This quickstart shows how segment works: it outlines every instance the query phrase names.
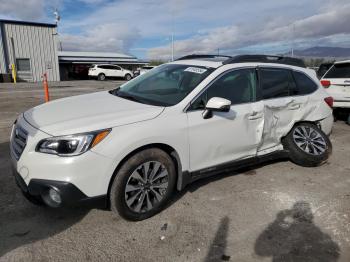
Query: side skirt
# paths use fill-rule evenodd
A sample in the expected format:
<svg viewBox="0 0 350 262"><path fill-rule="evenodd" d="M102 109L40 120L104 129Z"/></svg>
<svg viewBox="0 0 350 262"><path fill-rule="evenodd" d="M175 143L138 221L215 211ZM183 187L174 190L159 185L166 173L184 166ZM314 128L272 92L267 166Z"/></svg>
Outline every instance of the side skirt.
<svg viewBox="0 0 350 262"><path fill-rule="evenodd" d="M269 161L288 158L288 151L282 150L283 151L278 151L267 154L246 159L233 161L215 166L207 168L192 172L187 171L183 171L182 176L182 181L181 190L185 188L189 184L200 179L205 178L226 172L238 170L244 168L253 166Z"/></svg>

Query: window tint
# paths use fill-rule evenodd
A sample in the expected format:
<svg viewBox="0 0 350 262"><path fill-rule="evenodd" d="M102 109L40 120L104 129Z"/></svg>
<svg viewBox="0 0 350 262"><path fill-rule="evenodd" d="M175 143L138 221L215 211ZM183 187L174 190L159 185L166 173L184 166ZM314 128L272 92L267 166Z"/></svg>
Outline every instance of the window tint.
<svg viewBox="0 0 350 262"><path fill-rule="evenodd" d="M100 67L98 68L105 69L114 69L114 66L110 65L102 65L97 67Z"/></svg>
<svg viewBox="0 0 350 262"><path fill-rule="evenodd" d="M289 86L293 84L291 76L291 72L289 70L281 69L268 69L265 68L260 70L262 99L266 99L282 97L285 97L289 95Z"/></svg>
<svg viewBox="0 0 350 262"><path fill-rule="evenodd" d="M327 73L324 77L325 78L350 78L350 63L343 63L339 64L334 64L334 65Z"/></svg>
<svg viewBox="0 0 350 262"><path fill-rule="evenodd" d="M304 95L313 93L318 87L316 83L309 78L309 77L302 73L298 72L293 72L294 78L296 82L296 84L295 86L291 88L291 95Z"/></svg>
<svg viewBox="0 0 350 262"><path fill-rule="evenodd" d="M118 66L112 66L112 69L116 70L120 70L122 69Z"/></svg>
<svg viewBox="0 0 350 262"><path fill-rule="evenodd" d="M17 70L20 71L28 71L32 70L30 68L30 59L29 59L20 58L16 59Z"/></svg>
<svg viewBox="0 0 350 262"><path fill-rule="evenodd" d="M204 109L205 106L208 100L213 97L219 97L224 98L230 100L232 104L239 104L243 103L252 102L256 100L256 85L257 85L255 69L244 69L240 70L236 70L228 73L218 79L210 86L206 92L205 92L192 103L191 109Z"/></svg>

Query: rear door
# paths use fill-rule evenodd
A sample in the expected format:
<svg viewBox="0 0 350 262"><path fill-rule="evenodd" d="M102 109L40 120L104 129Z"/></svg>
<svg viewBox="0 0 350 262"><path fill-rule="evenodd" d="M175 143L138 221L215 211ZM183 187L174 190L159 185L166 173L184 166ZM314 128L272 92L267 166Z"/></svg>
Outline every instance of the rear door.
<svg viewBox="0 0 350 262"><path fill-rule="evenodd" d="M335 102L334 105L336 107L350 107L350 63L337 63L332 66L330 70L326 73L322 80L326 80L330 81L330 86L327 88L327 92L333 97Z"/></svg>
<svg viewBox="0 0 350 262"><path fill-rule="evenodd" d="M110 77L114 76L113 75L113 71L112 73L111 66L109 65L99 65L101 66L97 66L101 69L100 71L102 72L99 72L105 74L105 76Z"/></svg>
<svg viewBox="0 0 350 262"><path fill-rule="evenodd" d="M303 111L303 104L305 104L305 98L300 98L292 97L289 90L295 85L291 69L259 67L260 95L263 100L264 106L264 126L263 130L262 141L258 149L259 153L268 153L273 151L280 145L281 137L288 133L296 121L298 114Z"/></svg>
<svg viewBox="0 0 350 262"><path fill-rule="evenodd" d="M114 65L111 66L111 71L113 75L113 77L123 77L123 73L121 67Z"/></svg>

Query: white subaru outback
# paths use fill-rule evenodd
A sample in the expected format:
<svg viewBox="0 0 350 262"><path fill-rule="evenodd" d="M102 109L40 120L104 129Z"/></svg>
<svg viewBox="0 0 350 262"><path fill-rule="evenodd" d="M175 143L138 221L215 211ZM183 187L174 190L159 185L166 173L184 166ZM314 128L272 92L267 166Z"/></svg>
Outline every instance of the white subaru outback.
<svg viewBox="0 0 350 262"><path fill-rule="evenodd" d="M140 220L148 218L161 210L175 190L181 190L192 181L225 171L259 163L273 158L288 157L297 164L304 166L317 166L327 160L332 149L329 137L333 125L332 108L332 98L325 92L314 73L304 67L301 60L290 58L255 55L230 57L191 55L161 66L130 81L114 90L60 99L33 108L20 115L14 124L10 144L15 178L23 193L30 201L53 207L82 204L104 205L128 220Z"/></svg>

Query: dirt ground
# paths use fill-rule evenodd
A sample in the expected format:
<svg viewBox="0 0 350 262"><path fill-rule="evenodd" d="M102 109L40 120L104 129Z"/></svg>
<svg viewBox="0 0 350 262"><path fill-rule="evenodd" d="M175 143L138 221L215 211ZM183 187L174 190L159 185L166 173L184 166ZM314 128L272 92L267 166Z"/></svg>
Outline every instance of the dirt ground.
<svg viewBox="0 0 350 262"><path fill-rule="evenodd" d="M287 161L268 163L240 172L225 174L196 182L175 195L170 206L161 213L145 221L139 222L127 222L115 216L109 211L78 208L72 209L52 209L35 206L26 201L17 187L12 176L9 155L9 135L11 126L17 115L27 109L43 102L43 91L40 84L22 84L15 87L11 84L0 84L0 261L179 261L318 261L327 262L340 261L345 262L350 261L350 127L341 121L335 123L331 139L333 146L333 154L325 165L315 168L304 168ZM123 83L119 81L81 81L71 82L50 83L51 99L110 89Z"/></svg>

